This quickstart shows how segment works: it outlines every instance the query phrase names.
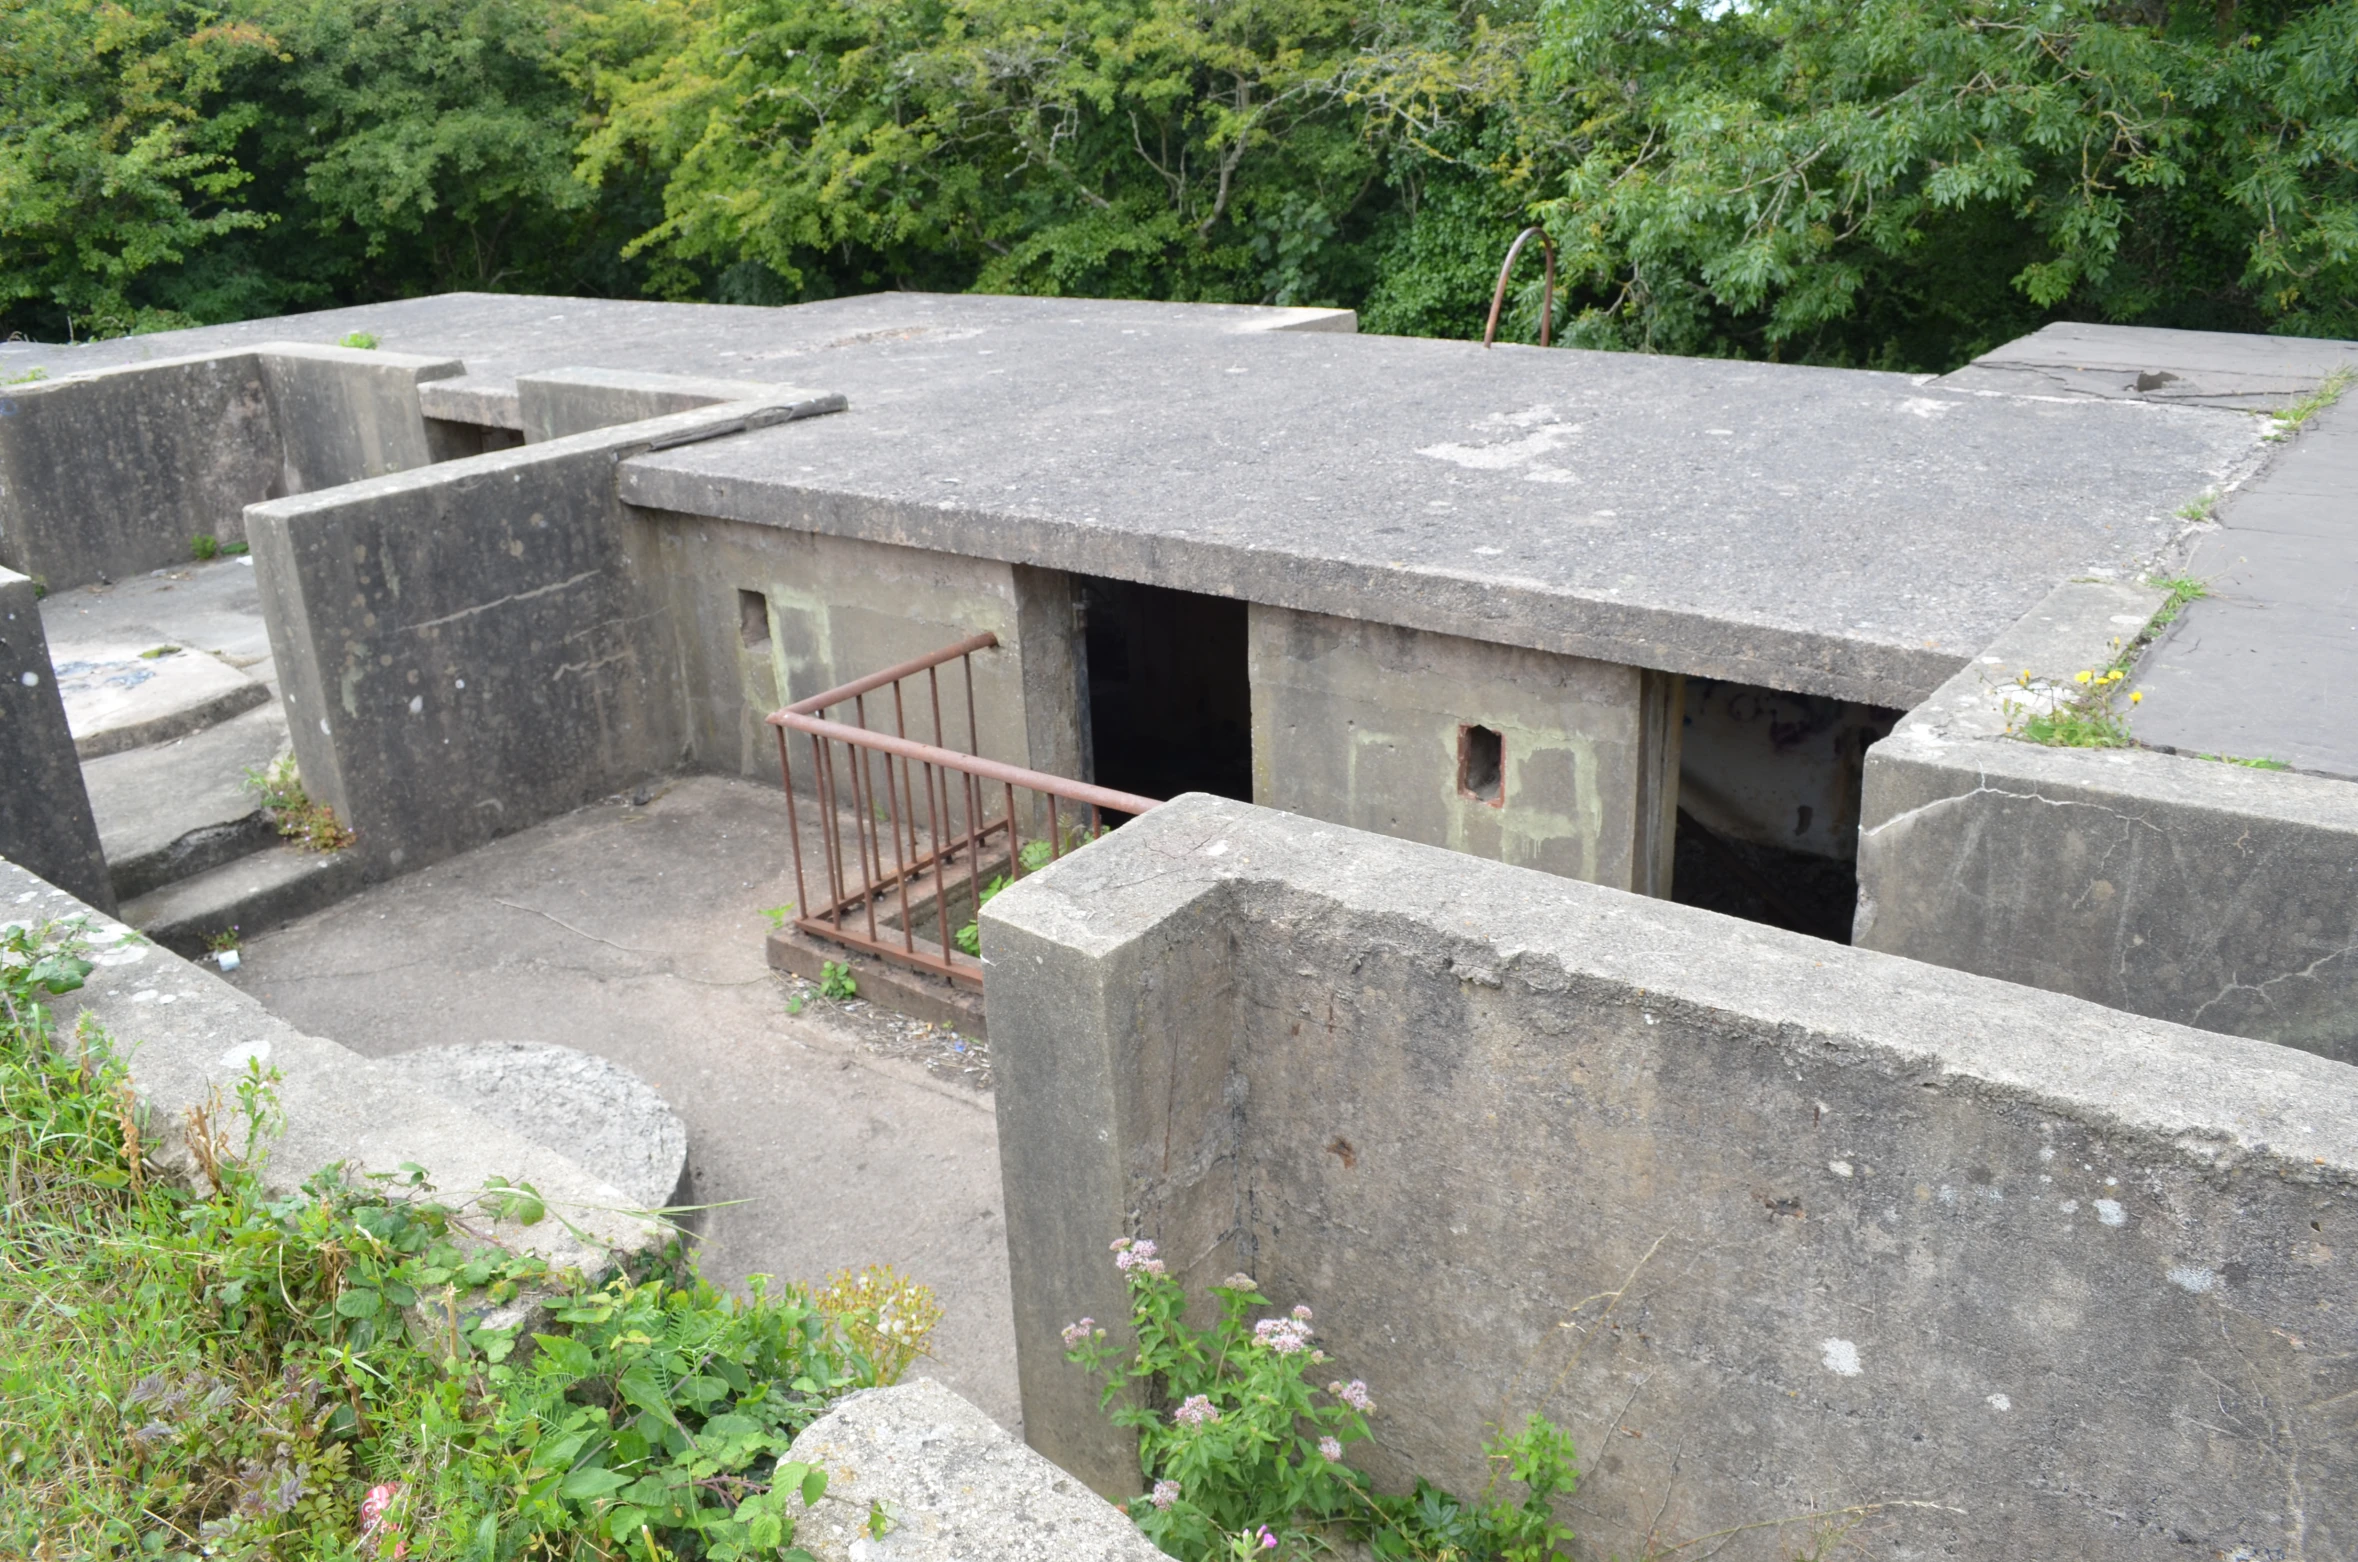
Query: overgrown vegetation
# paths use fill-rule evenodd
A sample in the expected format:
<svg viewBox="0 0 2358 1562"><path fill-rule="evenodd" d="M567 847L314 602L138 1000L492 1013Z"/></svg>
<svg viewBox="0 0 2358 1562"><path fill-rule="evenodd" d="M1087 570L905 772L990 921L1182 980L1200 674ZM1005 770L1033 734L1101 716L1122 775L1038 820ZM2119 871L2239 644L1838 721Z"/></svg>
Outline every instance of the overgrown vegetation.
<svg viewBox="0 0 2358 1562"><path fill-rule="evenodd" d="M328 1167L291 1198L266 1194L253 1162L273 1115L269 1078L250 1072L235 1108L217 1100L185 1126L206 1183L193 1192L157 1175L144 1154L152 1139L105 1037L86 1027L58 1037L44 1000L78 987L91 968L66 926L0 932L0 1112L9 1205L0 1245L0 1555L572 1561L790 1557L793 1517L823 1490L823 1474L782 1459L794 1434L844 1391L897 1378L940 1315L929 1293L884 1269L840 1277L822 1292L755 1285L749 1301L720 1296L674 1259L658 1273L595 1281L548 1265L496 1239L500 1230L549 1218L533 1188L498 1181L466 1199L443 1200L420 1169L393 1180ZM483 1305L529 1295L547 1303L536 1332L475 1321Z"/></svg>
<svg viewBox="0 0 2358 1562"><path fill-rule="evenodd" d="M1327 1553L1340 1538L1364 1541L1384 1562L1547 1562L1572 1535L1553 1510L1578 1484L1571 1436L1537 1413L1488 1444L1492 1481L1477 1501L1466 1501L1420 1479L1408 1495L1382 1495L1343 1459L1349 1444L1367 1439L1375 1402L1363 1381L1315 1383L1332 1364L1316 1345L1308 1306L1254 1320L1250 1313L1270 1305L1250 1276L1234 1275L1213 1289L1219 1319L1201 1330L1185 1322L1186 1296L1149 1241L1121 1240L1114 1250L1131 1295L1130 1344L1116 1347L1095 1320L1083 1318L1063 1331L1068 1359L1105 1379L1103 1401L1116 1424L1136 1429L1148 1495L1132 1504L1133 1519L1165 1551L1188 1562L1228 1557L1287 1559Z"/></svg>
<svg viewBox="0 0 2358 1562"><path fill-rule="evenodd" d="M2358 0L1495 0L1218 0L411 0L0 0L0 328L52 340L465 288L780 303L893 286L1354 306L1374 330L1473 335L1506 239L1537 217L1562 247L1567 341L1936 370L2055 317L2342 336L2358 333Z"/></svg>
<svg viewBox="0 0 2358 1562"><path fill-rule="evenodd" d="M303 786L294 756L285 754L259 770L248 770L245 783L259 794L281 837L306 850L324 853L346 849L356 843L356 833L340 822L331 806L311 800Z"/></svg>

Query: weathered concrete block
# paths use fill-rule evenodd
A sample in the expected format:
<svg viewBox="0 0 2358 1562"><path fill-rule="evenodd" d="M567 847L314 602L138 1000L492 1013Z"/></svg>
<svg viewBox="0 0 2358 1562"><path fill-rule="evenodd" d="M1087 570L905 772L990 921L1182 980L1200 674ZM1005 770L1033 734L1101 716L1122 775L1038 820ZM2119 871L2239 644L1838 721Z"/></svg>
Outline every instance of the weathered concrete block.
<svg viewBox="0 0 2358 1562"><path fill-rule="evenodd" d="M2081 583L2063 586L1867 753L1859 853L1860 905L1854 940L1861 946L2090 999L2122 1010L2358 1061L2358 788L2344 782L2135 749L2049 749L2006 736L2008 703L2029 700L2016 678L2068 686L2074 671L2103 666L2150 617L2162 594L2145 588Z"/></svg>
<svg viewBox="0 0 2358 1562"><path fill-rule="evenodd" d="M729 402L793 402L811 399L816 393L773 384L696 376L578 367L553 369L518 376L514 382L518 422L527 443L541 443L572 435Z"/></svg>
<svg viewBox="0 0 2358 1562"><path fill-rule="evenodd" d="M1158 1562L1164 1554L1143 1537L1123 1513L1001 1428L965 1399L927 1378L898 1386L869 1390L847 1397L798 1435L787 1457L825 1469L830 1484L819 1505L798 1517L794 1543L824 1562ZM880 1538L870 1533L871 1503L880 1503L889 1526Z"/></svg>
<svg viewBox="0 0 2358 1562"><path fill-rule="evenodd" d="M125 1063L147 1119L150 1160L194 1182L199 1172L187 1140L191 1108L218 1113L230 1147L241 1150L247 1134L235 1089L251 1061L278 1073L276 1098L284 1123L262 1140L261 1181L273 1193L293 1193L316 1171L341 1161L357 1172L399 1174L405 1162L425 1166L444 1202L463 1203L494 1176L530 1182L543 1194L551 1218L522 1227L477 1209L471 1221L502 1242L593 1273L660 1248L668 1235L659 1225L631 1214L623 1191L588 1174L571 1159L402 1079L395 1071L327 1040L300 1033L220 978L163 950L11 862L0 861L0 918L33 924L84 917L95 967L84 988L53 1001L61 1034L71 1035L84 1016L104 1028Z"/></svg>
<svg viewBox="0 0 2358 1562"><path fill-rule="evenodd" d="M537 1144L562 1154L623 1193L628 1210L658 1210L684 1201L689 1146L685 1126L663 1097L639 1076L608 1059L572 1048L536 1042L484 1042L422 1048L378 1060L409 1086L463 1106Z"/></svg>
<svg viewBox="0 0 2358 1562"><path fill-rule="evenodd" d="M419 384L463 375L465 365L458 360L331 346L281 342L267 344L258 351L280 445L282 475L276 494L312 492L369 477L427 466L435 460L420 403Z"/></svg>
<svg viewBox="0 0 2358 1562"><path fill-rule="evenodd" d="M659 439L688 437L792 410L733 404L345 485L254 507L249 513L266 618L305 788L351 824L373 872L418 867L598 798L677 764L688 750L680 669L659 627L614 488L616 460Z"/></svg>
<svg viewBox="0 0 2358 1562"><path fill-rule="evenodd" d="M1831 1509L1887 1502L1867 1517L1907 1553L2123 1560L2174 1550L2234 1556L2342 1555L2358 1548L2351 1243L2358 1240L2358 1069L2284 1047L2193 1031L2067 998L1215 799L1184 798L997 896L983 921L1027 1438L1105 1492L1134 1490L1138 1473L1056 1338L1060 1323L1127 1316L1110 1240L1151 1236L1192 1290L1242 1268L1282 1307L1311 1303L1336 1376L1367 1378L1380 1408L1365 1467L1394 1488L1416 1472L1470 1495L1483 1487L1485 1431L1542 1410L1576 1434L1584 1475L1575 1522L1594 1556L1729 1530L1721 1557L1784 1558Z"/></svg>
<svg viewBox="0 0 2358 1562"><path fill-rule="evenodd" d="M187 560L193 533L210 532L229 542L242 538L242 507L281 490L281 454L262 362L252 351L163 360L0 389L0 563L37 577L53 592Z"/></svg>
<svg viewBox="0 0 2358 1562"><path fill-rule="evenodd" d="M1256 605L1250 611L1254 800L1259 804L1641 893L1668 894L1675 836L1682 680L1673 675L1394 626Z"/></svg>
<svg viewBox="0 0 2358 1562"><path fill-rule="evenodd" d="M32 581L26 576L0 567L0 855L10 858L94 905L112 911L115 901L73 738L53 670Z"/></svg>

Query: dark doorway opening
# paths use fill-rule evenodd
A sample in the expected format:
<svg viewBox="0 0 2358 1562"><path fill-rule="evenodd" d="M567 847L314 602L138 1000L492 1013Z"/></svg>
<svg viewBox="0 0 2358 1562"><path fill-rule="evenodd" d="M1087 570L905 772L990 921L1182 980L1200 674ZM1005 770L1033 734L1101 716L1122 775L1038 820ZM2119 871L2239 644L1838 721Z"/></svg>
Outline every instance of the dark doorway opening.
<svg viewBox="0 0 2358 1562"><path fill-rule="evenodd" d="M1097 784L1163 800L1193 790L1250 802L1252 789L1249 675L1247 665L1247 606L1240 601L1112 580L1082 579L1093 779Z"/></svg>
<svg viewBox="0 0 2358 1562"><path fill-rule="evenodd" d="M1889 731L1902 713L1885 708L1693 677L1686 684L1672 900L1838 942L1850 941L1857 903L1856 840L1866 750Z"/></svg>

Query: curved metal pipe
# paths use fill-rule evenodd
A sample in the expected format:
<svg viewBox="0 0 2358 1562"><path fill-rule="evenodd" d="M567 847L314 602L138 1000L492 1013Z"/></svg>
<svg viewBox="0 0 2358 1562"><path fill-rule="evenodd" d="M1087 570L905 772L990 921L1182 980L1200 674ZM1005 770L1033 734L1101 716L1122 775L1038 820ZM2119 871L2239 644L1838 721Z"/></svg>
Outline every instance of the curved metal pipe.
<svg viewBox="0 0 2358 1562"><path fill-rule="evenodd" d="M1531 226L1519 233L1507 252L1501 267L1485 329L1483 344L1488 349L1494 342L1506 289L1518 257L1530 239L1536 235L1542 241L1545 264L1542 313L1540 324L1540 346L1551 346L1552 312L1556 254L1551 238L1542 226Z"/></svg>

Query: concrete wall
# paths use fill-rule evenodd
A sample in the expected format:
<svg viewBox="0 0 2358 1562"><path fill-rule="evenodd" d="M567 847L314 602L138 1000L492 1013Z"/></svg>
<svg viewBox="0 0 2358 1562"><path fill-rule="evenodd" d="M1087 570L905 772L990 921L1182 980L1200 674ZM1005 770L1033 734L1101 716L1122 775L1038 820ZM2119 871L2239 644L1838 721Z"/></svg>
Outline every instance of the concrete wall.
<svg viewBox="0 0 2358 1562"><path fill-rule="evenodd" d="M733 421L726 408L487 455L256 506L248 513L264 605L298 762L307 788L355 828L373 872L417 867L607 794L679 763L688 750L681 671L654 622L650 588L635 569L612 476L618 455L657 438Z"/></svg>
<svg viewBox="0 0 2358 1562"><path fill-rule="evenodd" d="M109 913L115 902L77 754L54 673L31 579L0 567L0 854Z"/></svg>
<svg viewBox="0 0 2358 1562"><path fill-rule="evenodd" d="M996 633L1002 645L974 658L976 716L985 755L1061 775L1078 776L1078 706L1069 587L1063 575L983 560L793 530L633 510L663 633L671 639L687 702L690 752L698 767L773 780L779 772L775 731L763 718L779 707L983 631ZM951 669L943 676L944 716L952 746L965 746L964 680ZM910 736L934 741L930 705L909 710ZM891 729L890 705L872 701L869 723ZM808 777L807 739L797 739L798 783ZM743 593L752 593L763 606L759 618L746 618Z"/></svg>
<svg viewBox="0 0 2358 1562"><path fill-rule="evenodd" d="M1679 762L1679 679L1671 675L1392 626L1253 604L1250 619L1254 800L1267 806L1614 887L1658 894L1668 893ZM1503 790L1495 804L1461 790L1461 729L1471 723L1499 733L1504 761Z"/></svg>
<svg viewBox="0 0 2358 1562"><path fill-rule="evenodd" d="M1056 1338L1062 1323L1127 1315L1108 1242L1150 1236L1191 1289L1243 1268L1282 1306L1311 1304L1335 1376L1364 1376L1380 1406L1363 1464L1394 1488L1416 1471L1469 1495L1482 1489L1484 1431L1541 1409L1578 1438L1580 1555L1603 1559L1757 1523L1714 1544L1720 1558L1786 1558L1810 1538L1809 1514L1882 1501L1859 1536L1894 1554L2125 1560L2162 1555L2321 1557L2358 1553L2358 1319L2349 1264L2358 1239L2358 1073L2348 1065L1323 824L1199 796L1161 810L1002 894L983 915L1026 1438L1104 1492L1134 1491L1138 1473Z"/></svg>
<svg viewBox="0 0 2358 1562"><path fill-rule="evenodd" d="M2007 704L2044 701L2077 670L2100 666L2150 617L2162 596L2144 588L2083 583L2063 586L1869 752L1865 776L1855 941L1862 946L2090 999L2119 1009L2358 1062L2358 786L2143 750L2048 749L2007 736Z"/></svg>
<svg viewBox="0 0 2358 1562"><path fill-rule="evenodd" d="M272 344L259 350L159 361L0 389L0 563L36 577L53 591L184 562L197 532L240 542L244 506L276 495L304 492L431 461L417 383L462 372L456 361L301 344Z"/></svg>

